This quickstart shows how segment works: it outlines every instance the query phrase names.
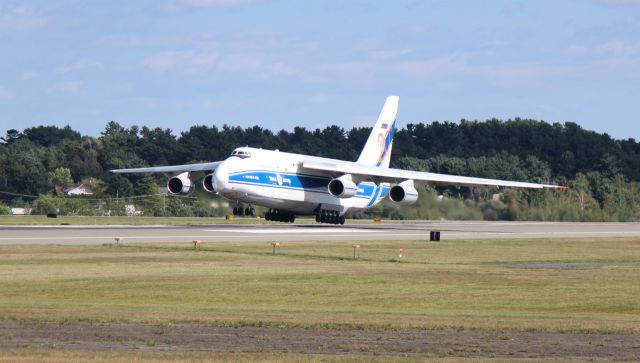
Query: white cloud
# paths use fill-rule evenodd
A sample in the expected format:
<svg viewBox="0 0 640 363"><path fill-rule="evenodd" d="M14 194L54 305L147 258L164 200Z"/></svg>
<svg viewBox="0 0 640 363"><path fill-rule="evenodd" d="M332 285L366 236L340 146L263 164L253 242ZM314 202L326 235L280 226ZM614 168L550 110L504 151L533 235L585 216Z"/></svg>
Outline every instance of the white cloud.
<svg viewBox="0 0 640 363"><path fill-rule="evenodd" d="M0 30L5 30L16 31L33 29L38 28L46 24L45 19L36 11L34 7L30 5L10 3L8 4L0 4Z"/></svg>
<svg viewBox="0 0 640 363"><path fill-rule="evenodd" d="M26 71L21 74L21 79L24 81L28 81L36 79L40 76L39 75L37 72L33 71Z"/></svg>
<svg viewBox="0 0 640 363"><path fill-rule="evenodd" d="M318 93L313 95L309 98L311 102L322 105L327 103L332 100L335 96L330 94L324 93Z"/></svg>
<svg viewBox="0 0 640 363"><path fill-rule="evenodd" d="M573 44L565 48L564 53L565 55L570 56L581 56L587 54L588 50L586 47L578 45Z"/></svg>
<svg viewBox="0 0 640 363"><path fill-rule="evenodd" d="M112 34L101 37L99 41L101 44L112 47L127 47L146 48L183 46L193 41L195 37L180 35L143 35L127 33L122 34Z"/></svg>
<svg viewBox="0 0 640 363"><path fill-rule="evenodd" d="M88 60L83 58L75 62L65 66L57 68L56 71L57 74L64 74L69 73L74 71L93 70L101 71L105 68L101 63L93 61Z"/></svg>
<svg viewBox="0 0 640 363"><path fill-rule="evenodd" d="M214 52L204 52L192 50L190 51L166 51L154 54L142 60L141 64L157 72L161 72L176 71L190 74L197 73L201 74L210 73L241 73L251 78L258 79L269 79L274 77L289 76L293 76L299 73L295 68L284 62L269 57L261 52L226 52L221 56Z"/></svg>
<svg viewBox="0 0 640 363"><path fill-rule="evenodd" d="M352 0L348 1L340 0L324 0L324 6L325 10L332 12L350 13L357 14L371 13L377 6L376 2L372 1Z"/></svg>
<svg viewBox="0 0 640 363"><path fill-rule="evenodd" d="M334 78L347 79L357 78L372 81L376 79L384 79L401 77L415 80L416 78L425 79L440 77L446 77L452 75L457 75L465 71L468 67L468 57L464 55L453 54L448 56L443 57L423 59L407 61L389 62L390 63L371 61L358 61L328 64L320 67L319 70L323 74L329 72Z"/></svg>
<svg viewBox="0 0 640 363"><path fill-rule="evenodd" d="M257 2L254 0L184 0L184 4L188 6L205 7L229 7L249 4Z"/></svg>
<svg viewBox="0 0 640 363"><path fill-rule="evenodd" d="M640 0L591 0L597 3L605 5L622 6L627 6L640 5Z"/></svg>
<svg viewBox="0 0 640 363"><path fill-rule="evenodd" d="M68 93L75 94L80 93L83 89L83 83L80 81L70 80L72 81L65 81L57 85L56 89L64 93Z"/></svg>
<svg viewBox="0 0 640 363"><path fill-rule="evenodd" d="M580 69L574 66L560 65L550 64L542 62L525 62L521 63L512 63L481 65L470 65L466 71L484 78L490 84L510 87L519 86L517 87L536 86L554 84L558 78L569 77L578 73Z"/></svg>
<svg viewBox="0 0 640 363"><path fill-rule="evenodd" d="M407 54L411 53L412 49L404 48L406 49L388 50L381 50L369 52L372 59L377 60L382 60L382 61L400 57Z"/></svg>
<svg viewBox="0 0 640 363"><path fill-rule="evenodd" d="M12 99L14 96L12 92L6 88L0 85L0 100L5 100Z"/></svg>
<svg viewBox="0 0 640 363"><path fill-rule="evenodd" d="M164 51L150 56L142 60L141 64L146 66L157 72L163 72L176 69L189 73L192 72L196 72L214 65L218 59L218 55L213 52L179 51Z"/></svg>
<svg viewBox="0 0 640 363"><path fill-rule="evenodd" d="M415 23L410 25L409 25L407 29L409 33L419 35L419 34L423 34L427 32L429 28L429 26L423 23Z"/></svg>
<svg viewBox="0 0 640 363"><path fill-rule="evenodd" d="M626 62L635 60L639 61L640 59L637 59L640 54L640 43L633 43L620 40L610 40L599 44L588 46L573 44L564 49L564 54L570 56L581 56L588 57L594 60L610 62Z"/></svg>
<svg viewBox="0 0 640 363"><path fill-rule="evenodd" d="M623 41L617 40L614 40L603 43L597 49L600 53L612 55L618 57L629 57L633 56L639 52L640 47L636 44L631 44Z"/></svg>

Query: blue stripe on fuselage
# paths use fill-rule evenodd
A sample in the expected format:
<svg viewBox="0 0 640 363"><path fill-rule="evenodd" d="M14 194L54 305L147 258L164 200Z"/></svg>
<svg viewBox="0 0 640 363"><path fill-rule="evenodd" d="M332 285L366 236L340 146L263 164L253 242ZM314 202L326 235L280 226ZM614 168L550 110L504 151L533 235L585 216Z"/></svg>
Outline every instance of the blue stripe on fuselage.
<svg viewBox="0 0 640 363"><path fill-rule="evenodd" d="M249 185L302 191L328 194L328 185L331 178L313 175L259 170L237 172L229 174L229 183L236 184ZM363 182L357 185L357 193L354 197L368 199L379 189L374 183L368 182Z"/></svg>
<svg viewBox="0 0 640 363"><path fill-rule="evenodd" d="M375 191L373 195L373 196L367 206L369 207L373 205L377 200L378 195L381 189L380 185L375 187Z"/></svg>

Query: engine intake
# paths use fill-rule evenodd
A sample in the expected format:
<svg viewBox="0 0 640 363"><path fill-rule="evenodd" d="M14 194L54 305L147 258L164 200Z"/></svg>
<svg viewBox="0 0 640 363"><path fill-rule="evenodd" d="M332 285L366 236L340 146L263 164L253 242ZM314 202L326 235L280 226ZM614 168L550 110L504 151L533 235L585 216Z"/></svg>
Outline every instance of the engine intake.
<svg viewBox="0 0 640 363"><path fill-rule="evenodd" d="M203 180L203 187L205 191L215 193L215 188L213 183L213 179L214 175L213 173L206 175Z"/></svg>
<svg viewBox="0 0 640 363"><path fill-rule="evenodd" d="M400 204L410 204L416 202L418 198L418 193L414 186L413 180L408 180L403 182L392 187L389 192L389 198L394 202Z"/></svg>
<svg viewBox="0 0 640 363"><path fill-rule="evenodd" d="M328 190L330 194L336 197L341 198L350 198L356 195L357 191L357 187L353 181L350 174L346 174L338 178L333 179L329 182L328 186Z"/></svg>
<svg viewBox="0 0 640 363"><path fill-rule="evenodd" d="M189 177L189 172L184 172L169 179L167 186L168 192L172 194L189 194L194 190L195 186Z"/></svg>

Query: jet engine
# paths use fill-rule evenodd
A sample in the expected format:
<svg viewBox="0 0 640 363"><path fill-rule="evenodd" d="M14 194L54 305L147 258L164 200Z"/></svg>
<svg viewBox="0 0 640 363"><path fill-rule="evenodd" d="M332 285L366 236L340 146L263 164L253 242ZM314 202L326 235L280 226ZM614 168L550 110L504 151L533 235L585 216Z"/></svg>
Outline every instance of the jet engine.
<svg viewBox="0 0 640 363"><path fill-rule="evenodd" d="M208 192L210 192L215 193L215 189L214 187L213 180L214 174L213 173L206 175L203 179L203 188Z"/></svg>
<svg viewBox="0 0 640 363"><path fill-rule="evenodd" d="M189 172L184 172L169 179L167 186L168 192L172 194L189 194L194 190L195 186L189 177Z"/></svg>
<svg viewBox="0 0 640 363"><path fill-rule="evenodd" d="M418 193L414 186L413 180L407 180L403 182L392 187L389 192L389 198L394 202L400 204L410 204L416 202L418 198Z"/></svg>
<svg viewBox="0 0 640 363"><path fill-rule="evenodd" d="M346 174L338 178L335 178L330 181L328 185L328 190L330 194L336 197L341 198L350 198L356 195L357 191L357 187L353 181L350 174Z"/></svg>

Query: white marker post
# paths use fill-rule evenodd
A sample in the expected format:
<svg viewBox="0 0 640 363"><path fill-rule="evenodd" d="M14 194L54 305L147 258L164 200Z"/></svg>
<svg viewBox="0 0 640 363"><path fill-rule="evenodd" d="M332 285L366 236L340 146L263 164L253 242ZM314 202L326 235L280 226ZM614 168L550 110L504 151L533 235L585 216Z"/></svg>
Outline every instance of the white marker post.
<svg viewBox="0 0 640 363"><path fill-rule="evenodd" d="M401 262L404 256L404 251L403 247L400 247L399 252L399 257L398 255L399 261L400 262Z"/></svg>
<svg viewBox="0 0 640 363"><path fill-rule="evenodd" d="M272 245L272 254L275 255L277 254L278 249L280 245L280 243L278 242L273 242Z"/></svg>
<svg viewBox="0 0 640 363"><path fill-rule="evenodd" d="M354 260L359 258L359 253L360 245L358 244L354 245L352 245L353 251L353 258Z"/></svg>

